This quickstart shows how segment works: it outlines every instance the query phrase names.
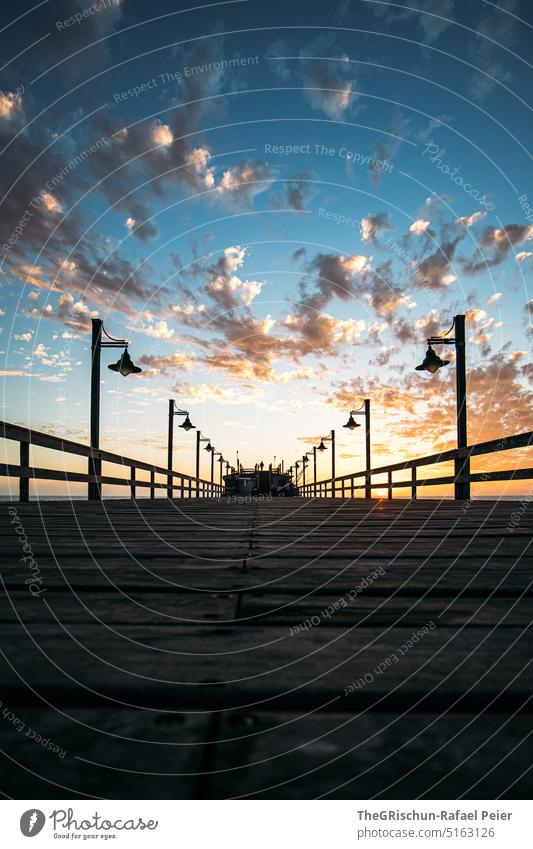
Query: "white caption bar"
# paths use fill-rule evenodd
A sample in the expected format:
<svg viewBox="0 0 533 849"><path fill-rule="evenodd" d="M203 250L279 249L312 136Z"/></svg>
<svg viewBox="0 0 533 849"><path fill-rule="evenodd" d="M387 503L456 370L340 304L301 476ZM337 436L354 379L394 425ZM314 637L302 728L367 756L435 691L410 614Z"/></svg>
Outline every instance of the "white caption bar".
<svg viewBox="0 0 533 849"><path fill-rule="evenodd" d="M526 801L385 801L230 801L95 801L10 801L0 803L0 821L3 845L45 847L76 843L85 845L138 846L203 848L212 846L221 849L271 849L275 846L299 846L308 849L325 849L329 846L355 847L370 849L419 846L423 849L438 847L485 847L489 849L529 849L531 845L531 827L530 804Z"/></svg>

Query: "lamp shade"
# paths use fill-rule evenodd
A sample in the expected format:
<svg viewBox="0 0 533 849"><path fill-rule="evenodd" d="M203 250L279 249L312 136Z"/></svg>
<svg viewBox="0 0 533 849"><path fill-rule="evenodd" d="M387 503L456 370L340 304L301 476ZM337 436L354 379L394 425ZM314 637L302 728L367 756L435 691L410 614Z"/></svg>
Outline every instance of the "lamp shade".
<svg viewBox="0 0 533 849"><path fill-rule="evenodd" d="M194 426L191 422L188 413L184 421L179 427L187 431L194 428Z"/></svg>
<svg viewBox="0 0 533 849"><path fill-rule="evenodd" d="M358 427L360 427L360 424L355 421L351 413L348 420L348 422L342 427L352 430Z"/></svg>
<svg viewBox="0 0 533 849"><path fill-rule="evenodd" d="M122 376L126 377L131 374L142 373L142 368L135 366L129 355L127 348L126 348L117 363L109 365L108 368L113 371L120 373Z"/></svg>
<svg viewBox="0 0 533 849"><path fill-rule="evenodd" d="M427 371L433 374L440 368L449 364L450 364L450 361L441 359L434 350L431 345L429 345L423 362L417 366L415 370L422 371Z"/></svg>
<svg viewBox="0 0 533 849"><path fill-rule="evenodd" d="M317 450L322 452L323 451L327 450L327 446L325 445L323 440L322 439L319 446L317 446Z"/></svg>
<svg viewBox="0 0 533 849"><path fill-rule="evenodd" d="M207 447L206 445L204 450L210 452L214 451L214 448L212 447L210 442L208 442Z"/></svg>

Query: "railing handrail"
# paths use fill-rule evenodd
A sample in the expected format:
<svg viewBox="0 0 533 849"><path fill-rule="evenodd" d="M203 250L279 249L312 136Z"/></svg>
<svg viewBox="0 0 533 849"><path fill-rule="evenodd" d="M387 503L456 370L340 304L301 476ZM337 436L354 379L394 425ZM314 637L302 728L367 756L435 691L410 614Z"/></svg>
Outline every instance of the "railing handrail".
<svg viewBox="0 0 533 849"><path fill-rule="evenodd" d="M177 471L86 445L29 428L0 421L0 438L19 443L20 465L4 463L0 465L0 477L12 477L19 478L19 498L22 503L28 501L30 492L29 487L30 480L52 480L70 483L88 483L88 500L101 500L102 487L106 485L131 487L131 498L135 500L137 488L149 488L152 500L157 489L166 489L169 498L173 497L174 490L180 490L182 499L186 492L191 499L193 491L197 498L218 496L224 492L223 485ZM57 468L49 469L30 465L30 446L45 448L88 459L88 472L75 472ZM102 474L101 462L122 466L129 469L129 476L124 479ZM137 470L149 471L150 481L138 479L136 475ZM155 474L165 476L165 483L155 481Z"/></svg>
<svg viewBox="0 0 533 849"><path fill-rule="evenodd" d="M359 471L332 478L317 480L316 484L328 485L334 482L383 474L390 472L411 469L426 465L434 465L455 460L523 447L533 447L533 431L529 431L518 434L475 444L462 448L450 449L440 453L417 458L401 462ZM306 488L314 483L305 483Z"/></svg>
<svg viewBox="0 0 533 849"><path fill-rule="evenodd" d="M130 458L100 449L95 449L83 444L39 431L12 424L4 421L0 421L0 438L60 451L64 453L95 459L100 459L101 461L143 470L167 476L169 475L169 469ZM189 481L197 481L196 477L182 472L172 470L172 476ZM199 477L198 482L208 484L212 483Z"/></svg>

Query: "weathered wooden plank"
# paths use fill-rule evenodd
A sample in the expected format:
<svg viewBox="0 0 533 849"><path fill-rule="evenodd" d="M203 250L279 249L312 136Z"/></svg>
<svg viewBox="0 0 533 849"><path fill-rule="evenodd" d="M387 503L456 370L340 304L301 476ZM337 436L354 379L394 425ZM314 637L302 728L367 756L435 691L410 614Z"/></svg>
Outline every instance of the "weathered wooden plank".
<svg viewBox="0 0 533 849"><path fill-rule="evenodd" d="M213 721L209 714L189 714L177 712L137 710L115 705L103 709L53 708L4 703L5 718L0 721L0 790L10 797L55 799L92 797L97 798L140 798L185 799L198 797Z"/></svg>
<svg viewBox="0 0 533 849"><path fill-rule="evenodd" d="M460 625L477 626L498 625L502 627L522 625L529 626L532 619L532 605L531 598L518 599L512 595L486 600L477 596L460 597L447 595L430 596L425 598L397 595L390 597L373 595L371 589L365 594L360 594L353 598L349 594L339 597L313 592L303 599L300 595L255 591L243 593L239 611L239 621L247 624L264 625L284 624L291 630L318 621L324 626L337 627L343 626L388 627L419 627L420 622L432 620L440 626Z"/></svg>
<svg viewBox="0 0 533 849"><path fill-rule="evenodd" d="M498 595L526 593L532 595L533 566L527 554L512 561L502 558L399 558L391 560L361 557L358 561L323 559L312 562L305 560L255 560L244 568L248 561L239 557L226 560L176 556L158 559L121 557L86 558L39 558L38 565L44 586L52 589L73 587L76 591L97 590L104 592L142 588L148 591L169 592L184 589L208 591L256 589L266 591L300 593L320 590L338 598L356 588L365 592L364 583L377 570L378 576L371 586L371 595L389 595L394 592L413 596L428 591L435 595L448 595L461 592L474 595L494 593ZM0 575L8 589L23 589L31 573L18 559L0 565Z"/></svg>
<svg viewBox="0 0 533 849"><path fill-rule="evenodd" d="M19 619L26 624L47 624L56 629L58 619L62 624L73 623L93 624L101 620L107 626L121 625L141 622L145 625L200 624L207 622L236 622L238 598L237 593L154 592L150 593L135 591L126 595L120 592L107 593L86 591L79 595L73 592L64 593L47 590L46 605L38 604L28 591L17 590L0 596L0 622L14 622Z"/></svg>
<svg viewBox="0 0 533 849"><path fill-rule="evenodd" d="M55 701L84 701L108 696L142 706L198 706L208 709L274 701L282 706L331 704L346 711L379 704L390 697L397 704L427 703L449 706L468 694L469 703L483 705L500 698L513 704L533 695L533 679L529 672L531 657L531 630L522 628L435 628L405 650L413 634L413 628L328 628L314 627L290 637L286 627L228 626L127 626L112 628L71 624L56 629L30 624L23 629L18 625L0 625L0 636L7 660L36 691ZM4 692L12 698L30 697L18 677L4 667Z"/></svg>
<svg viewBox="0 0 533 849"><path fill-rule="evenodd" d="M530 740L530 715L480 714L456 714L408 713L401 715L386 713L369 714L327 713L270 713L248 710L223 715L220 725L209 792L211 798L234 798L311 799L323 796L340 799L411 799L418 798L441 799L530 798L533 787Z"/></svg>

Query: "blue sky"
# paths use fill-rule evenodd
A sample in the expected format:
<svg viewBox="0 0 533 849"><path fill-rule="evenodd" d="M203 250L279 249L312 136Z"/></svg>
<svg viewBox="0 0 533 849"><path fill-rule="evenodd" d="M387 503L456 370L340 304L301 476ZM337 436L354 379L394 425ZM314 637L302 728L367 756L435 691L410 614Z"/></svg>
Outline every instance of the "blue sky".
<svg viewBox="0 0 533 849"><path fill-rule="evenodd" d="M531 428L529 280L533 261L533 194L529 151L531 70L527 62L532 20L527 2L428 0L422 3L346 2L327 4L242 2L211 4L191 12L169 3L52 1L40 5L2 4L3 66L0 97L2 296L2 377L4 418L87 442L90 318L101 317L112 336L126 336L143 375L125 380L103 369L102 443L111 450L164 461L167 398L173 397L231 461L238 447L245 463L283 457L290 464L324 433L343 424L348 410L371 397L377 462L454 445L454 368L432 377L412 371L423 356L426 336L448 329L456 312L468 316L469 441L473 442ZM339 431L340 471L361 467L363 454L361 436ZM191 471L193 432L178 439L175 466Z"/></svg>

